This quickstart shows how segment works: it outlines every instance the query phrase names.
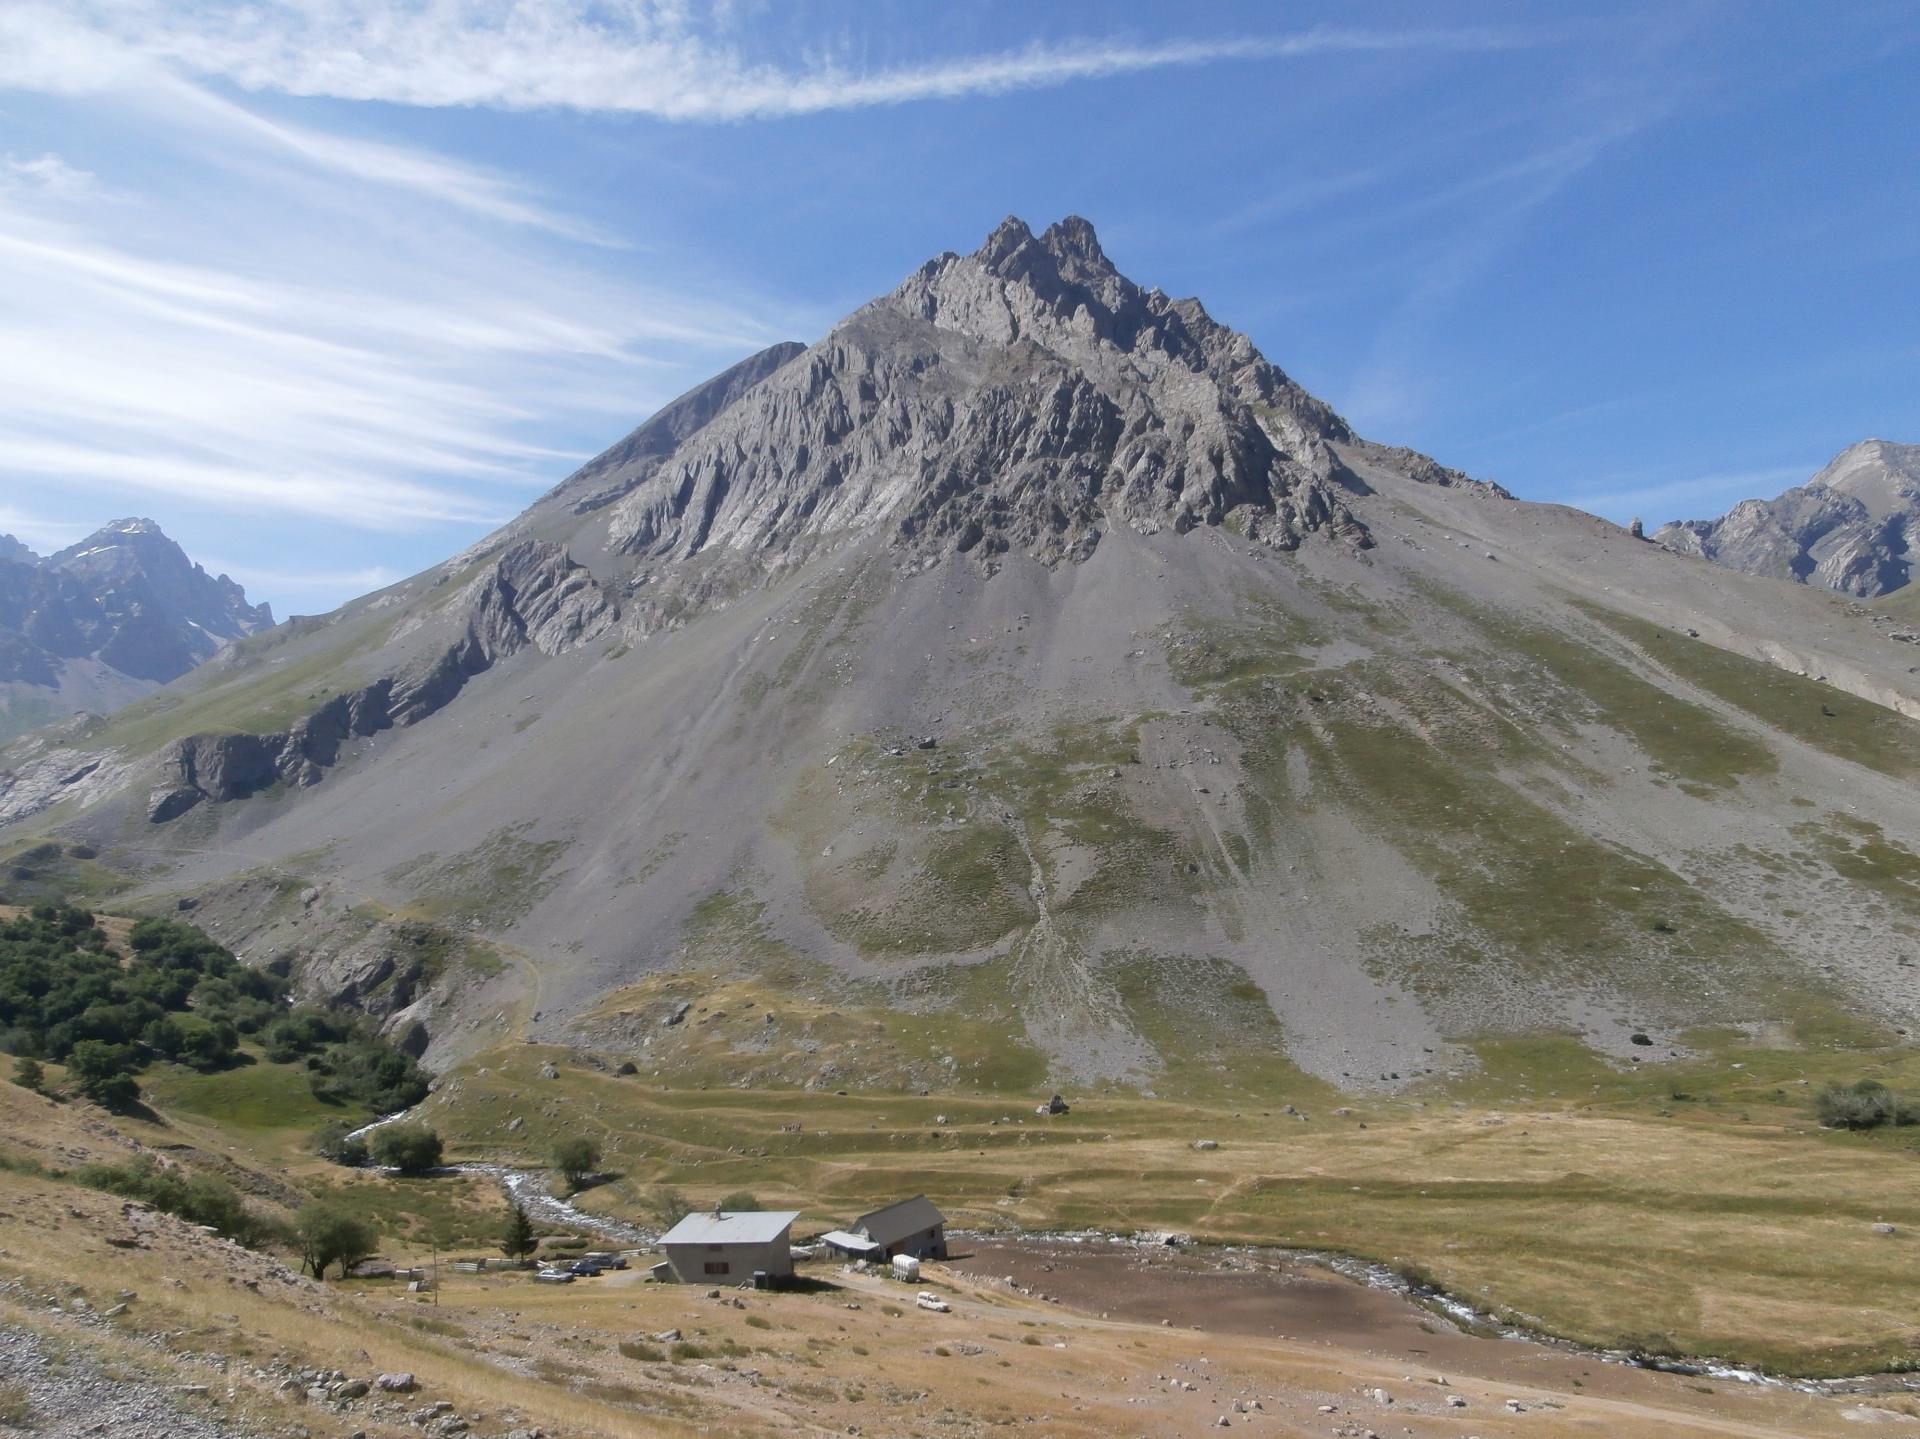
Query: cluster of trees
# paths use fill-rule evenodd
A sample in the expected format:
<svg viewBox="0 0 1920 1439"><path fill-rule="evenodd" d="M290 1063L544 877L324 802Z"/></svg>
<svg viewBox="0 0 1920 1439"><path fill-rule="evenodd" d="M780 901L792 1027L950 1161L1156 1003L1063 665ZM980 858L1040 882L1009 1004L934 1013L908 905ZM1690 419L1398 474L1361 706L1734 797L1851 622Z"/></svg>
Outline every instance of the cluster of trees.
<svg viewBox="0 0 1920 1439"><path fill-rule="evenodd" d="M243 1040L252 1039L277 1063L305 1061L314 1093L329 1101L357 1103L375 1111L409 1107L426 1095L427 1078L410 1056L374 1033L363 1018L290 1003L290 985L283 973L248 967L198 929L173 920L146 918L133 925L127 939L132 955L123 963L90 912L68 906L42 905L0 926L0 1049L24 1060L62 1062L86 1097L111 1108L125 1108L138 1100L138 1072L156 1058L211 1072L236 1063ZM37 1088L44 1078L30 1068L23 1073Z"/></svg>
<svg viewBox="0 0 1920 1439"><path fill-rule="evenodd" d="M1816 1108L1820 1122L1825 1127L1859 1130L1888 1126L1908 1126L1920 1124L1920 1105L1903 1098L1883 1084L1872 1080L1861 1080L1849 1085L1829 1084L1817 1097Z"/></svg>
<svg viewBox="0 0 1920 1439"><path fill-rule="evenodd" d="M404 1174L422 1174L441 1167L444 1146L442 1140L431 1127L416 1123L383 1124L372 1132L371 1138L354 1136L344 1124L330 1126L313 1136L313 1148L322 1156L347 1167L358 1167L370 1164L397 1170Z"/></svg>

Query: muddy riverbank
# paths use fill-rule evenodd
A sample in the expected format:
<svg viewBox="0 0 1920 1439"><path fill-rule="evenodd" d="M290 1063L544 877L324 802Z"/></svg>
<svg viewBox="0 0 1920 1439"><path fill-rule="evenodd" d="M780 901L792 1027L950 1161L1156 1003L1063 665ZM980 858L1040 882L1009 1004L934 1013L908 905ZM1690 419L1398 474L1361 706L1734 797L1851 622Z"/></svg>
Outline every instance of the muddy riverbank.
<svg viewBox="0 0 1920 1439"><path fill-rule="evenodd" d="M1197 1245L1172 1247L1105 1238L987 1236L955 1236L950 1266L974 1278L999 1280L1078 1312L1124 1321L1316 1344L1517 1383L1555 1384L1625 1397L1640 1394L1657 1371L1627 1358L1513 1330L1464 1326L1465 1306L1434 1300L1431 1307L1368 1271L1351 1277L1287 1251ZM1830 1395L1912 1392L1916 1376L1891 1375L1827 1382L1770 1379L1737 1367L1702 1364L1656 1377L1716 1391L1786 1387Z"/></svg>

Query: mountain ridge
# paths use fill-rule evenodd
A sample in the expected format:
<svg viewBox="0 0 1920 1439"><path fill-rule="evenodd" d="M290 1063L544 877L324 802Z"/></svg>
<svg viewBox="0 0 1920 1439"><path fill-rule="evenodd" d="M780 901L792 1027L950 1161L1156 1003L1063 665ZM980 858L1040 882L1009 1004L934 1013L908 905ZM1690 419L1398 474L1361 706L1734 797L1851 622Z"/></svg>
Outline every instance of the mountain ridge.
<svg viewBox="0 0 1920 1439"><path fill-rule="evenodd" d="M388 590L258 636L112 720L32 736L0 754L0 838L27 887L89 878L157 906L190 901L243 953L287 956L306 991L426 1028L441 1062L513 1034L674 1063L683 1036L662 1026L677 991L754 975L830 1010L966 1019L952 1064L1157 1090L1202 1067L1388 1088L1472 1066L1484 1046L1552 1030L1627 1064L1645 1033L1676 1054L1693 1026L1920 1023L1901 961L1920 898L1920 680L1862 606L1689 561L1576 510L1528 503L1413 452L1361 439L1226 326L1119 276L1081 221L1042 232L1009 221L972 254L938 256L805 349L776 346L688 393L480 544ZM924 1064L782 1040L740 1050L741 1075L798 1083L927 1081Z"/></svg>
<svg viewBox="0 0 1920 1439"><path fill-rule="evenodd" d="M128 518L110 523L78 542L43 558L10 536L0 537L0 738L59 714L83 709L105 712L185 673L234 640L272 626L270 606L249 604L242 587L224 575L210 576L150 519Z"/></svg>
<svg viewBox="0 0 1920 1439"><path fill-rule="evenodd" d="M1846 448L1808 481L1770 500L1743 500L1718 519L1679 521L1664 525L1651 536L1658 544L1751 573L1789 579L1871 599L1902 589L1912 581L1911 531L1920 512L1920 446L1869 438Z"/></svg>

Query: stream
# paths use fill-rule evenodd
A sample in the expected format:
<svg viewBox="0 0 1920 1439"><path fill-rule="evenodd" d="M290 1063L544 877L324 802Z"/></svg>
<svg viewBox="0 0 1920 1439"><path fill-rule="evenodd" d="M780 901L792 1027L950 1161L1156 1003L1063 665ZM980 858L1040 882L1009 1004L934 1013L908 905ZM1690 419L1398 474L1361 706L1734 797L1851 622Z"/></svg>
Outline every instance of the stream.
<svg viewBox="0 0 1920 1439"><path fill-rule="evenodd" d="M436 1173L476 1175L493 1180L511 1201L523 1207L532 1218L545 1223L587 1230L627 1246L650 1245L659 1237L657 1232L581 1209L568 1200L557 1198L550 1193L551 1171L543 1168L525 1168L485 1162L459 1162L442 1166ZM408 1110L384 1116L350 1132L348 1139L363 1139L381 1128L404 1120L414 1111Z"/></svg>

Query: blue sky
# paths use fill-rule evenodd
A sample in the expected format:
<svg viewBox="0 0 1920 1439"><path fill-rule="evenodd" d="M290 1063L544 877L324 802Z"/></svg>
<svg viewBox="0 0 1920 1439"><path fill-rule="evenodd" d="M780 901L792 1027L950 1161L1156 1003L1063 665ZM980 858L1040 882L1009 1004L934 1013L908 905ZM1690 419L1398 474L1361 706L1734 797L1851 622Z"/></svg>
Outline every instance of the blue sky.
<svg viewBox="0 0 1920 1439"><path fill-rule="evenodd" d="M145 514L282 612L315 612L457 551L684 388L765 343L818 335L935 252L971 249L1008 212L1040 225L1080 212L1134 279L1203 301L1371 437L1413 446L1521 493L1657 523L1795 484L1853 440L1920 436L1920 11L1909 4L1498 5L737 3L533 0L12 0L0 9L0 523L43 550L123 514Z"/></svg>

